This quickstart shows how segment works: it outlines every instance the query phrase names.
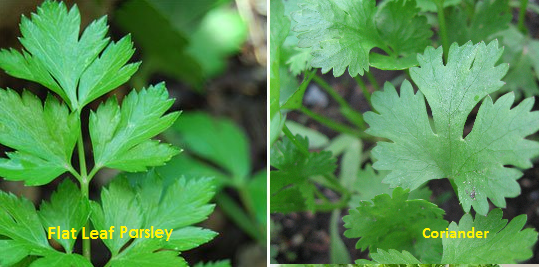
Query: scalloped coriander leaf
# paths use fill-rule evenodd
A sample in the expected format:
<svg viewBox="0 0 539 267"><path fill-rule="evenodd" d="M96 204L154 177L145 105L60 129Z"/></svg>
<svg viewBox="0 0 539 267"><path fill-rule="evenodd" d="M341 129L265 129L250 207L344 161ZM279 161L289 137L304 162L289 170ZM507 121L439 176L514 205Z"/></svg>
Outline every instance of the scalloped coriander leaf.
<svg viewBox="0 0 539 267"><path fill-rule="evenodd" d="M309 210L314 210L315 206L315 192L316 188L309 177L333 173L336 168L336 158L332 157L332 153L328 151L314 152L309 152L307 156L285 136L281 141L277 141L271 149L270 156L270 164L278 170L271 171L270 176L270 193L271 195L270 212L281 212L285 213L289 212ZM297 142L306 149L308 148L308 139L299 135L295 136Z"/></svg>
<svg viewBox="0 0 539 267"><path fill-rule="evenodd" d="M147 89L143 88L139 93L134 90L125 97L120 108L115 98L111 98L106 102L100 105L98 109L90 114L89 129L93 147L95 165L97 169L104 167L114 168L130 172L145 171L148 166L161 166L173 156L180 152L169 144L162 144L158 141L150 139L170 127L180 114L178 111L163 115L172 105L174 100L168 98L168 92L163 82Z"/></svg>
<svg viewBox="0 0 539 267"><path fill-rule="evenodd" d="M45 1L30 18L22 16L20 29L22 34L20 41L24 48L22 54L18 51L13 49L0 51L0 68L4 69L7 73L15 77L32 81L39 83L60 95L73 110L80 110L86 104L126 82L138 68L139 63L126 64L135 51L128 35L116 43L110 41L106 35L108 28L105 17L92 22L80 36L81 17L76 5L69 11L63 2Z"/></svg>
<svg viewBox="0 0 539 267"><path fill-rule="evenodd" d="M537 240L538 236L537 232L531 228L522 230L526 223L526 215L521 215L514 217L508 225L506 220L502 218L502 213L501 209L494 209L486 216L480 216L476 215L474 221L470 214L465 214L460 220L458 225L453 221L449 226L449 231L470 231L473 226L475 231L489 231L488 238L477 238L473 239L467 238L443 238L443 251L442 263L483 263L490 262L517 263L529 259L533 254L532 249Z"/></svg>
<svg viewBox="0 0 539 267"><path fill-rule="evenodd" d="M392 172L383 180L393 187L398 186L414 189L428 180L446 178L453 179L458 189L458 197L465 212L469 212L472 206L480 215L487 215L488 208L487 196L497 207L505 207L505 197L516 197L520 192L520 187L516 181L523 173L515 168L504 166L510 165L520 168L528 168L532 166L530 159L539 154L539 143L523 138L539 130L539 112L530 112L534 102L533 98L528 98L512 109L514 94L510 93L501 97L494 103L488 94L497 90L504 84L500 80L508 70L508 64L495 65L504 50L499 48L496 40L486 46L484 42L474 45L470 42L460 47L456 44L451 45L447 65L442 64L442 49L427 48L424 54L417 57L421 67L409 69L411 76L420 90L415 94L409 81L404 81L400 90L400 98L392 84L387 83L383 91L373 93L372 99L373 107L380 113L369 112L365 114L365 120L370 126L367 132L372 135L387 138L393 142L378 142L372 153L378 160L372 167L378 170L388 170ZM464 126L469 114L482 98L484 99L478 111L472 131L463 139ZM431 107L434 123L434 130L430 126L423 94Z"/></svg>
<svg viewBox="0 0 539 267"><path fill-rule="evenodd" d="M427 227L432 229L442 230L446 228L448 224L443 218L444 211L428 201L424 200L408 200L409 190L405 190L399 187L393 190L392 197L387 194L382 194L374 197L373 202L367 201L363 201L360 206L354 209L350 209L350 214L343 217L344 226L349 229L345 231L344 235L349 238L360 238L355 247L362 250L368 249L372 251L379 249L394 249L411 251L419 255L426 262L440 262L442 247L441 239L425 239L422 235L423 229Z"/></svg>
<svg viewBox="0 0 539 267"><path fill-rule="evenodd" d="M358 1L346 0L336 2L327 0L308 0L301 5L302 9L292 14L292 18L299 23L293 28L298 34L300 48L313 47L311 66L321 68L324 74L332 68L334 76L341 76L347 68L350 76L363 75L364 71L369 69L369 65L382 69L404 69L417 65L416 53L421 51L430 43L429 39L432 33L425 17L419 16L415 1L388 1L377 8L374 0L362 0ZM369 55L371 50L376 47L382 49L387 55L376 53Z"/></svg>
<svg viewBox="0 0 539 267"><path fill-rule="evenodd" d="M5 153L9 158L0 158L0 175L8 180L25 181L25 185L39 185L46 184L70 169L72 153L76 143L79 130L79 120L75 113L70 114L68 108L50 95L43 105L40 99L28 91L23 91L22 96L10 89L0 89L0 143L17 151Z"/></svg>
<svg viewBox="0 0 539 267"><path fill-rule="evenodd" d="M38 213L44 228L48 231L49 227L55 227L53 237L63 246L66 252L72 252L74 244L76 240L71 238L67 239L58 238L56 227L65 230L75 229L78 232L74 235L78 237L78 233L88 220L90 215L90 205L88 200L84 198L78 187L68 179L66 179L59 185L57 190L53 193L49 202L42 202Z"/></svg>
<svg viewBox="0 0 539 267"><path fill-rule="evenodd" d="M129 229L148 229L152 227L159 229L173 229L169 240L141 238L137 239L120 251L131 239L128 235L122 239L119 235L113 235L113 239L103 240L111 251L113 256L109 262L114 266L132 266L136 264L142 266L153 266L157 261L164 266L187 266L185 260L178 256L179 252L197 247L213 239L218 234L212 231L191 225L206 220L216 205L207 203L213 198L215 191L215 184L213 180L205 178L187 180L183 178L178 179L168 186L164 186L163 179L153 171L146 173L146 179L133 181L131 185L123 174L115 179L102 193L102 204L92 203L92 213L91 217L93 224L97 230L108 230L113 224L119 232L119 226L125 226ZM129 221L129 225L124 224Z"/></svg>

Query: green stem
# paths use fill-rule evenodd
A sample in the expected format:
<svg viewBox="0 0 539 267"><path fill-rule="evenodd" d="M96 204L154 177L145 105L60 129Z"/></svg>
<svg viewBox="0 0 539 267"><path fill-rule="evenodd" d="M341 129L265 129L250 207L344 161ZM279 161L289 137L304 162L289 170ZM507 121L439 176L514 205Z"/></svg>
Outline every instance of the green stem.
<svg viewBox="0 0 539 267"><path fill-rule="evenodd" d="M350 198L350 196L348 195L344 195L338 202L324 203L323 203L315 205L315 210L318 211L324 212L331 211L338 209L342 209L348 206L348 202Z"/></svg>
<svg viewBox="0 0 539 267"><path fill-rule="evenodd" d="M312 80L319 85L339 104L341 112L349 121L353 123L361 129L367 129L362 114L354 110L342 96L331 87L328 83L318 76L314 76Z"/></svg>
<svg viewBox="0 0 539 267"><path fill-rule="evenodd" d="M455 180L450 178L449 180L455 193L458 199L459 194L458 196L458 190L457 186L454 181Z"/></svg>
<svg viewBox="0 0 539 267"><path fill-rule="evenodd" d="M380 86L374 76L371 72L366 72L366 75L369 81L373 87L375 91L379 91L380 90Z"/></svg>
<svg viewBox="0 0 539 267"><path fill-rule="evenodd" d="M86 163L84 146L82 128L79 124L79 134L77 142L80 170L80 178L79 180L81 184L81 192L83 196L89 201L89 179L88 179ZM82 239L82 246L83 256L89 260L91 260L91 244L90 239ZM85 229L88 230L90 229L90 225L89 220L86 224ZM81 111L80 108L77 112L79 118L81 118Z"/></svg>
<svg viewBox="0 0 539 267"><path fill-rule="evenodd" d="M294 136L285 124L283 127L283 131L284 133L289 139L300 151L303 155L308 157L309 155L309 153L308 148L305 147L297 141L296 137Z"/></svg>
<svg viewBox="0 0 539 267"><path fill-rule="evenodd" d="M449 49L449 43L447 30L443 5L444 4L444 0L435 1L437 5L438 19L440 29L440 33L442 41L443 51L443 57L445 62L447 62L448 53Z"/></svg>
<svg viewBox="0 0 539 267"><path fill-rule="evenodd" d="M371 109L372 110L374 111L375 110L372 105L371 102L371 94L368 90L364 82L361 78L360 76L355 76L354 78L356 82L362 91L364 96L368 103Z"/></svg>
<svg viewBox="0 0 539 267"><path fill-rule="evenodd" d="M525 25L525 21L526 11L528 3L528 0L521 0L520 3L520 7L518 24L518 28L523 34L527 34L527 29Z"/></svg>
<svg viewBox="0 0 539 267"><path fill-rule="evenodd" d="M373 138L373 137L357 129L352 128L346 125L336 122L333 120L323 116L315 113L305 107L300 107L300 111L311 118L324 125L334 130L342 133L346 133L354 136L358 136L363 139L370 140L374 139Z"/></svg>
<svg viewBox="0 0 539 267"><path fill-rule="evenodd" d="M257 237L257 241L262 245L266 245L266 240L265 238L266 234L266 230L263 226L262 224L259 224L257 218L255 209L254 204L252 201L252 199L249 195L249 189L246 184L244 184L236 188L238 189L241 201L244 205L245 206L253 224L257 226L258 233Z"/></svg>

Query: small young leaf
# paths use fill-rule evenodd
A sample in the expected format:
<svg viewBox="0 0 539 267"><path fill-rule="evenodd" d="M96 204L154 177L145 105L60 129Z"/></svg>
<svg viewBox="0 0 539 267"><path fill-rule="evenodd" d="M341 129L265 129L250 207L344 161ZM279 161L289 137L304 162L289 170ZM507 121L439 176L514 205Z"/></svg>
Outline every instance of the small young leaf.
<svg viewBox="0 0 539 267"><path fill-rule="evenodd" d="M368 248L371 252L380 249L391 249L414 251L423 258L429 257L431 261L436 262L440 260L441 253L436 255L437 251L441 252L441 239L425 239L422 235L423 229L427 227L433 230L445 230L447 223L443 218L444 211L433 204L425 200L408 200L409 193L398 187L393 191L392 199L388 194L377 195L372 202L362 202L358 208L350 210L350 214L343 217L347 231L343 234L349 238L360 238L355 247L364 250ZM423 248L427 247L429 250L418 250L419 247Z"/></svg>
<svg viewBox="0 0 539 267"><path fill-rule="evenodd" d="M167 144L161 144L156 141L151 141L150 138L154 137L172 125L179 115L178 111L162 116L172 106L173 100L168 98L168 93L163 82L147 89L143 89L139 92L133 91L125 97L120 108L113 97L105 103L100 105L96 112L91 112L89 127L94 152L95 168L109 167L131 172L144 171L149 166L157 166L162 165L180 151Z"/></svg>
<svg viewBox="0 0 539 267"><path fill-rule="evenodd" d="M0 89L0 143L17 150L7 153L9 159L0 159L0 175L9 180L24 180L27 185L40 185L48 183L70 168L72 153L77 139L79 128L79 122L75 114L69 114L68 108L64 105L59 103L54 97L49 96L43 105L39 99L28 91L24 91L21 96L13 90L6 90Z"/></svg>
<svg viewBox="0 0 539 267"><path fill-rule="evenodd" d="M52 194L50 202L42 202L38 213L45 228L54 227L56 232L56 227L60 227L61 230L69 230L74 229L78 232L74 236L78 236L79 231L86 223L90 214L90 206L88 200L83 197L79 189L74 183L67 179L62 183L60 184L57 190ZM76 239L70 238L67 239L59 238L59 234L55 234L54 237L64 248L67 253L71 253Z"/></svg>
<svg viewBox="0 0 539 267"><path fill-rule="evenodd" d="M443 254L442 263L482 263L493 262L516 263L528 259L533 256L532 248L537 240L538 235L536 231L531 228L522 230L526 222L526 215L520 215L516 217L507 225L507 220L502 219L502 213L501 209L493 209L486 217L476 215L473 221L471 214L465 214L460 220L458 225L453 221L449 226L449 231L471 231L473 226L475 231L489 231L488 235L483 238L443 238Z"/></svg>
<svg viewBox="0 0 539 267"><path fill-rule="evenodd" d="M393 187L398 186L413 189L432 179L448 178L453 179L458 189L458 196L465 212L469 212L472 205L479 214L484 215L488 212L487 196L498 207L505 207L505 197L513 197L519 195L520 189L516 181L522 174L518 169L504 166L510 165L522 168L531 168L530 159L539 154L539 142L523 139L539 129L539 112L530 112L533 105L533 99L527 99L512 109L514 94L507 94L497 100L495 105L487 94L494 92L504 84L500 81L509 67L505 64L494 66L504 50L497 48L497 41L493 41L488 46L483 43L473 45L469 42L461 48L454 43L449 50L448 64L442 64L442 49L427 48L424 55L417 56L421 67L409 69L411 76L418 86L419 92L415 95L411 84L406 81L402 84L400 98L392 85L387 83L383 91L375 92L371 100L375 108L380 114L369 112L365 114L365 121L370 124L369 134L390 139L392 143L379 141L371 154L379 160L372 166L376 169L393 171L383 180ZM472 131L464 138L462 137L465 123L471 110L485 97L479 109ZM434 130L430 125L423 96L424 94L432 110L434 122Z"/></svg>

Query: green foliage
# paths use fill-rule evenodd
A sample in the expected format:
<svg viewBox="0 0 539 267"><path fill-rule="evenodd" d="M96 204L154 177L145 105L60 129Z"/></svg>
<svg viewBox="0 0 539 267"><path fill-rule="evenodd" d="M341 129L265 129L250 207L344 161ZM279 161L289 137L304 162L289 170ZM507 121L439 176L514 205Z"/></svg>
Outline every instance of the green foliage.
<svg viewBox="0 0 539 267"><path fill-rule="evenodd" d="M519 170L503 166L510 165L522 168L528 168L532 166L530 159L538 154L539 143L524 139L528 135L536 132L539 128L538 112L529 112L533 105L533 99L528 99L511 109L514 98L514 94L506 94L494 103L487 94L495 91L503 85L500 80L507 70L507 65L494 66L503 51L497 47L497 42L493 41L487 47L483 42L476 45L469 43L461 47L454 44L451 48L447 65L442 65L442 49L427 48L424 55L418 57L420 68L414 68L410 70L411 77L420 89L415 95L410 83L406 81L401 86L400 98L391 84L386 84L383 92L374 92L372 100L373 106L380 114L369 112L365 114L365 121L372 127L367 130L369 134L390 139L394 143L380 142L373 150L373 156L380 159L372 166L377 169L393 171L383 181L392 185L414 189L428 180L444 178L452 179L458 188L458 197L465 212L469 212L471 205L479 214L486 215L488 211L487 196L497 207L505 207L505 197L515 197L521 192L516 181L522 174ZM485 97L479 109L472 132L463 138L462 134L469 112ZM434 122L434 130L430 125L423 96L424 94L432 110Z"/></svg>
<svg viewBox="0 0 539 267"><path fill-rule="evenodd" d="M368 249L373 252L379 249L392 249L412 251L427 262L439 262L441 253L441 239L427 239L422 236L423 229L428 227L435 231L443 230L447 227L447 223L443 218L444 211L432 203L426 200L408 200L409 192L398 187L393 191L392 198L387 194L382 194L373 198L373 202L366 201L361 203L359 207L350 210L350 214L343 217L344 225L348 230L343 234L349 238L360 238L355 247L362 250Z"/></svg>
<svg viewBox="0 0 539 267"><path fill-rule="evenodd" d="M102 240L112 256L106 266L187 266L187 262L177 255L181 252L192 249L212 240L218 233L192 225L205 220L214 209L214 204L207 204L215 195L214 181L199 175L188 180L177 173L166 185L155 171L148 172L142 181L128 181L123 174L113 180L107 188L102 190L100 202L89 200L89 183L98 171L106 167L129 172L145 171L150 167L163 165L180 151L175 147L152 139L170 127L179 116L179 112L167 112L175 100L170 99L164 83L131 92L124 97L120 107L114 96L99 105L95 111L91 111L88 119L83 117L85 106L126 82L137 69L140 63L127 63L135 51L128 35L117 42L109 42L105 17L93 22L79 35L80 15L76 5L69 10L63 3L45 1L30 18L22 17L21 27L23 51L19 52L13 49L0 51L0 66L10 75L39 83L52 91L44 103L32 93L25 90L20 94L10 89L0 89L0 143L14 150L0 160L0 175L9 180L23 181L28 185L44 185L68 172L80 182L80 188L67 178L58 187L49 200L42 203L38 212L29 200L0 191L0 266L90 266L90 239L82 238L83 255L74 254L74 245L83 228L88 237L91 223L94 229L108 231L113 225L116 233ZM130 229L173 229L169 240L154 238L132 238L126 234L121 237L121 226ZM92 169L88 169L83 133L87 128L92 146ZM265 185L257 175L246 187L259 193ZM57 227L75 237L60 239ZM72 163L75 146L78 150L78 166ZM253 197L253 204L257 208L261 207L260 199ZM89 121L88 125L82 125L82 121ZM219 266L228 266L223 261Z"/></svg>
<svg viewBox="0 0 539 267"><path fill-rule="evenodd" d="M364 71L369 69L369 65L383 69L404 69L416 65L415 54L429 44L429 39L432 34L430 30L425 17L419 15L414 1L389 1L379 7L375 7L375 1L371 0L334 2L325 0L310 0L302 4L302 10L293 14L293 19L299 23L292 29L298 33L299 47L313 47L311 65L322 69L323 74L333 68L333 76L341 76L347 67L350 76L363 75ZM370 54L370 50L376 47L382 49L388 56L378 53Z"/></svg>

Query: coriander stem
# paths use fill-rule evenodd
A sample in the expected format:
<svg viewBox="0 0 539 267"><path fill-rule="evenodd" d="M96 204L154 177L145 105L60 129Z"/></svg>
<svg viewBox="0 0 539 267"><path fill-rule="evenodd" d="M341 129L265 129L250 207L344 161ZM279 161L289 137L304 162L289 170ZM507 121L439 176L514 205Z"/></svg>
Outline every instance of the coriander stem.
<svg viewBox="0 0 539 267"><path fill-rule="evenodd" d="M377 81L373 74L370 72L366 72L366 75L369 81L373 87L375 91L379 91L380 90L380 86Z"/></svg>
<svg viewBox="0 0 539 267"><path fill-rule="evenodd" d="M363 93L364 98L366 99L371 109L372 110L374 111L375 110L372 105L371 102L371 93L368 91L364 82L361 78L360 76L355 76L354 78L356 82L362 91Z"/></svg>
<svg viewBox="0 0 539 267"><path fill-rule="evenodd" d="M448 33L447 32L445 17L443 5L444 4L444 0L438 0L440 1L436 1L438 16L438 20L440 29L440 33L442 41L443 51L443 57L445 62L447 63L449 47Z"/></svg>
<svg viewBox="0 0 539 267"><path fill-rule="evenodd" d="M283 132L289 139L299 150L303 155L308 157L309 155L309 153L308 148L304 147L303 145L299 143L295 137L288 128L285 123L285 125L283 125Z"/></svg>
<svg viewBox="0 0 539 267"><path fill-rule="evenodd" d="M341 113L347 118L347 120L353 123L361 129L366 129L362 114L354 110L342 96L331 87L328 83L318 76L314 76L312 80L319 85L339 104Z"/></svg>
<svg viewBox="0 0 539 267"><path fill-rule="evenodd" d="M521 0L520 3L519 17L518 24L518 28L523 34L527 34L527 29L524 23L525 23L525 19L527 6L528 4L528 0Z"/></svg>
<svg viewBox="0 0 539 267"><path fill-rule="evenodd" d="M305 107L301 107L300 110L301 112L315 120L320 123L334 130L342 133L346 133L354 136L358 136L363 139L365 139L372 140L372 136L366 134L362 131L334 121L334 120L327 118L321 115L315 113Z"/></svg>

